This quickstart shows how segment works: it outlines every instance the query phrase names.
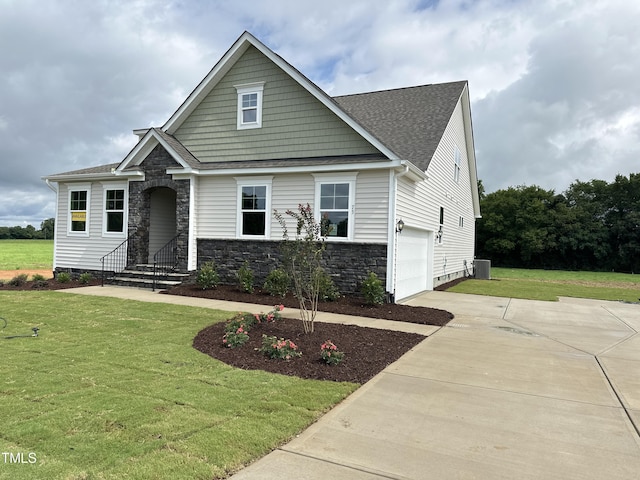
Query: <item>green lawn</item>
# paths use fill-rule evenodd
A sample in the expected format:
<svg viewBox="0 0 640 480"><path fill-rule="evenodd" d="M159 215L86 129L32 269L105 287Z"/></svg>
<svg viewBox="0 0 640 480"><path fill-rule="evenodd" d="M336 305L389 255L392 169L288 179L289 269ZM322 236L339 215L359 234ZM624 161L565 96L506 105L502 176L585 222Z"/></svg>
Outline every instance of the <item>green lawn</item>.
<svg viewBox="0 0 640 480"><path fill-rule="evenodd" d="M53 261L53 240L0 240L0 270L39 269L52 269Z"/></svg>
<svg viewBox="0 0 640 480"><path fill-rule="evenodd" d="M640 275L636 275L608 272L581 272L538 270L498 268L493 267L491 271L492 280L467 280L447 290L454 292L516 298L553 301L557 301L559 296L599 299L605 300L637 302L640 298Z"/></svg>
<svg viewBox="0 0 640 480"><path fill-rule="evenodd" d="M0 315L9 322L0 335L27 334L35 325L41 328L38 338L0 339L2 358L0 425L0 452L22 453L26 462L32 452L37 460L34 464L1 464L0 479L60 478L65 479L143 479L148 478L209 479L225 475L267 453L299 432L357 388L355 384L313 381L255 371L244 371L230 367L193 349L191 343L196 333L206 325L229 318L229 312L51 292L0 292Z"/></svg>

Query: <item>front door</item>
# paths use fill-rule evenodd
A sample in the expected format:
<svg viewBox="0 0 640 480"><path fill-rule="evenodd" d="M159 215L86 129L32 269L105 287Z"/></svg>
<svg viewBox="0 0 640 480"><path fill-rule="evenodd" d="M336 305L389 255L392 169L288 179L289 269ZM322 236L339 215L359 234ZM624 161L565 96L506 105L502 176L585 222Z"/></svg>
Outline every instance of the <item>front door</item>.
<svg viewBox="0 0 640 480"><path fill-rule="evenodd" d="M152 191L150 195L150 214L149 237L149 247L148 262L153 263L154 254L174 238L177 232L176 224L176 193L173 189L162 187Z"/></svg>

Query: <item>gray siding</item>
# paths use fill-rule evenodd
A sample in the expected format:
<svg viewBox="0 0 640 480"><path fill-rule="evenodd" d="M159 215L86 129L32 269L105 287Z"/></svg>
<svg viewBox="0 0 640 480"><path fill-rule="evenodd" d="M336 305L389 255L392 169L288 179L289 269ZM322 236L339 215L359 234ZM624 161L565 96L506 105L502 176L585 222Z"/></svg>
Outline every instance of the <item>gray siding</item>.
<svg viewBox="0 0 640 480"><path fill-rule="evenodd" d="M277 66L255 48L251 46L174 134L201 162L219 161L294 158L378 153L377 149L373 147ZM234 85L264 81L262 128L237 131L237 93Z"/></svg>

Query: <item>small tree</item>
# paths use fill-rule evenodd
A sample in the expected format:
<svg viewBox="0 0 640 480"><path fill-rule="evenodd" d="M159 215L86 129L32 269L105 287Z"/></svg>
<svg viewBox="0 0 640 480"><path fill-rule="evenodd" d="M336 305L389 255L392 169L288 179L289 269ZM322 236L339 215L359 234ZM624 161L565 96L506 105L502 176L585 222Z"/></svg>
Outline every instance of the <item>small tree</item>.
<svg viewBox="0 0 640 480"><path fill-rule="evenodd" d="M283 234L282 252L283 252L284 265L292 280L295 294L299 302L300 313L305 333L314 333L314 322L317 312L318 302L321 286L323 271L321 263L325 247L325 236L328 232L321 232L321 226L316 222L310 205L304 206L300 204L297 211L287 210L285 214L296 220L296 236L293 240L289 237L288 230L284 216L275 209L274 214L282 228Z"/></svg>

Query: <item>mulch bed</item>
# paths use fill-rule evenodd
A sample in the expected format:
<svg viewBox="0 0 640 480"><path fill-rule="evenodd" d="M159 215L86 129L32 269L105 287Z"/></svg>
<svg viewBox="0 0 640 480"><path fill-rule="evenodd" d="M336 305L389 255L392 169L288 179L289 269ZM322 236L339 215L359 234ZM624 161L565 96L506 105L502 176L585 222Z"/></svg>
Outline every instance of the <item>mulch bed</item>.
<svg viewBox="0 0 640 480"><path fill-rule="evenodd" d="M18 286L10 285L6 282L0 282L0 291L15 291L36 290L40 291L65 289L100 285L101 281L97 279L93 279L86 283L82 283L77 280L71 280L68 282L60 282L54 279L48 279L41 281L34 281L30 280Z"/></svg>
<svg viewBox="0 0 640 480"><path fill-rule="evenodd" d="M453 318L453 314L444 310L430 308L396 304L384 304L380 306L372 306L366 305L363 299L355 296L343 296L336 301L330 302L319 302L318 311L391 320L430 325L444 326ZM263 292L259 289L255 289L253 294L240 291L237 286L225 285L220 285L213 289L204 290L192 284L183 284L162 292L166 294L180 295L263 305L271 307L275 304L282 304L286 307L299 308L298 300L291 294L284 298L275 297Z"/></svg>
<svg viewBox="0 0 640 480"><path fill-rule="evenodd" d="M248 343L233 349L221 344L225 326L224 322L212 325L199 332L194 340L193 345L197 350L232 366L243 369L258 370L310 379L352 382L362 384L366 382L425 338L424 335L348 325L315 322L315 331L311 334L305 334L300 320L285 318L276 322L255 324L250 330ZM257 350L262 347L262 334L288 339L294 342L303 353L301 357L285 360L271 359ZM323 362L320 356L320 345L327 340L331 340L345 355L341 363L331 366Z"/></svg>
<svg viewBox="0 0 640 480"><path fill-rule="evenodd" d="M363 384L427 337L419 334L347 325L316 322L314 334L305 334L300 320L285 318L277 322L255 324L249 334L250 340L241 347L233 349L225 347L222 343L225 322L212 325L199 332L194 339L193 346L201 352L237 368L252 370L260 370L308 379L351 382ZM446 325L453 317L451 313L443 310L395 304L386 304L375 307L365 305L361 298L349 295L334 302L321 302L318 309L322 311L366 317L440 326ZM287 307L298 308L298 301L291 294L285 298L273 297L257 289L253 294L242 292L235 286L219 286L211 290L201 290L197 286L184 284L161 293L266 305L265 313L275 304L282 304ZM297 344L303 355L288 361L270 359L258 351L261 346L263 334L289 339ZM11 286L6 283L0 284L0 291L39 290L56 290L101 284L97 278L84 285L75 279L64 283L52 279L38 282L29 281L19 286ZM329 339L346 355L340 364L332 366L325 364L320 357L320 344ZM437 289L445 289L452 285L448 284Z"/></svg>
<svg viewBox="0 0 640 480"><path fill-rule="evenodd" d="M249 333L250 341L234 350L223 345L222 340L224 333L225 323L214 324L199 332L193 343L194 348L223 362L238 368L252 370L256 369L309 379L365 383L427 337L419 334L347 325L316 322L314 334L305 334L300 320L286 318L274 323L263 323L253 326ZM444 326L454 317L451 313L443 310L396 304L385 304L377 307L366 305L362 298L345 296L334 302L320 302L318 311L422 324ZM265 313L275 304L281 304L291 308L298 308L298 300L290 294L284 298L271 296L257 289L251 294L239 290L237 286L222 285L210 290L203 290L194 285L184 284L163 292L167 294L190 296L255 304L267 306ZM262 346L262 334L292 340L300 349L304 356L287 361L270 359L257 350ZM320 344L329 339L346 355L340 364L331 366L324 363L320 357Z"/></svg>

